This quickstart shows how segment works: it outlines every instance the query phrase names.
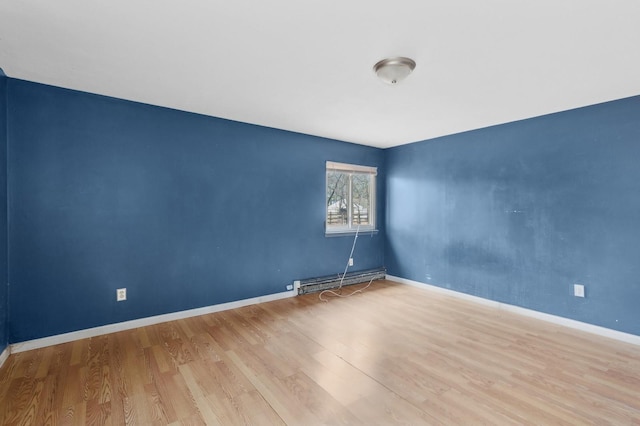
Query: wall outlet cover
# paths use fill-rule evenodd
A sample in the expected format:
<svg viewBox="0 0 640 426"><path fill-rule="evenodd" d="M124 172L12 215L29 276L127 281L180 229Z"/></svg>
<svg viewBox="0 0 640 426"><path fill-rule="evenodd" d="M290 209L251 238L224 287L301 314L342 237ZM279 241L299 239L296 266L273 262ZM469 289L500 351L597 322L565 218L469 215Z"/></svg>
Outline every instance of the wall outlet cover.
<svg viewBox="0 0 640 426"><path fill-rule="evenodd" d="M585 294L584 285L578 284L574 284L574 296L584 298L585 296Z"/></svg>
<svg viewBox="0 0 640 426"><path fill-rule="evenodd" d="M126 288L119 288L121 289L117 289L116 294L117 292L117 301L125 301L127 298L126 292Z"/></svg>

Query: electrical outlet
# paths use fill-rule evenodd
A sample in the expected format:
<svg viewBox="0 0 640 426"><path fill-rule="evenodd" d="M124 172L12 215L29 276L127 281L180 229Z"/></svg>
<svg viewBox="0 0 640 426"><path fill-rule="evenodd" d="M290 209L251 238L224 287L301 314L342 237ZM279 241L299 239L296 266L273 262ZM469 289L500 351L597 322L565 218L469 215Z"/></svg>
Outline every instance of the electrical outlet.
<svg viewBox="0 0 640 426"><path fill-rule="evenodd" d="M119 288L121 289L117 289L117 301L125 301L127 298L126 292L126 288Z"/></svg>
<svg viewBox="0 0 640 426"><path fill-rule="evenodd" d="M349 266L353 266L354 265L354 261L353 258L349 258Z"/></svg>
<svg viewBox="0 0 640 426"><path fill-rule="evenodd" d="M584 285L578 284L574 284L574 296L584 298L585 296L585 292Z"/></svg>
<svg viewBox="0 0 640 426"><path fill-rule="evenodd" d="M286 286L286 288L288 291L292 291L293 290L293 286L294 285L290 284Z"/></svg>

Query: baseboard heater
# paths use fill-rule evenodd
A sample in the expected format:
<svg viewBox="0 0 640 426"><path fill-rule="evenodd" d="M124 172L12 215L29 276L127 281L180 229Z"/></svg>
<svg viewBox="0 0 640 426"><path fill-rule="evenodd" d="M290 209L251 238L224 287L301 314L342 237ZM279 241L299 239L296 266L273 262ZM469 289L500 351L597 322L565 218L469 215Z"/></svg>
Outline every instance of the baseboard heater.
<svg viewBox="0 0 640 426"><path fill-rule="evenodd" d="M344 286L366 282L373 280L385 279L386 273L386 269L382 267L379 268L361 271L346 273L343 281L342 278L342 274L340 274L300 280L300 284L297 290L299 295L323 291L329 289L337 288L342 280L342 287Z"/></svg>

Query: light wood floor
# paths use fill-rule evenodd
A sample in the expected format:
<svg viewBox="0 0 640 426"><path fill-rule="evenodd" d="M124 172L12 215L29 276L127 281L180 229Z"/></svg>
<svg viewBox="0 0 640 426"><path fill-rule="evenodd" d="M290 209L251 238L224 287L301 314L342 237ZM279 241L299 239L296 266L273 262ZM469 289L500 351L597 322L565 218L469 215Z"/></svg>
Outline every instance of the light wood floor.
<svg viewBox="0 0 640 426"><path fill-rule="evenodd" d="M498 424L640 424L640 348L414 288L381 280L354 297L320 302L315 294L142 328L11 355L0 371L0 424L114 424L256 424L274 425L355 424Z"/></svg>

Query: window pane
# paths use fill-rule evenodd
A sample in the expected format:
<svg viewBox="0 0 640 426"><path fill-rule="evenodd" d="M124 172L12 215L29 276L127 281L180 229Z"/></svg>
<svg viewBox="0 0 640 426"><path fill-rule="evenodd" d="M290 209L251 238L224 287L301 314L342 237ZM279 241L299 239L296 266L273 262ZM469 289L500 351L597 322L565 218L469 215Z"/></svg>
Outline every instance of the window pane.
<svg viewBox="0 0 640 426"><path fill-rule="evenodd" d="M371 224L370 217L371 200L370 197L370 187L371 175L354 173L351 177L352 181L352 222L353 226L362 225L367 225Z"/></svg>
<svg viewBox="0 0 640 426"><path fill-rule="evenodd" d="M327 227L336 226L343 226L348 224L348 214L347 207L348 203L349 175L341 172L327 171Z"/></svg>
<svg viewBox="0 0 640 426"><path fill-rule="evenodd" d="M357 228L361 231L368 231L375 230L375 184L377 168L373 167L331 162L327 161L326 176L326 232L335 234L355 232Z"/></svg>

